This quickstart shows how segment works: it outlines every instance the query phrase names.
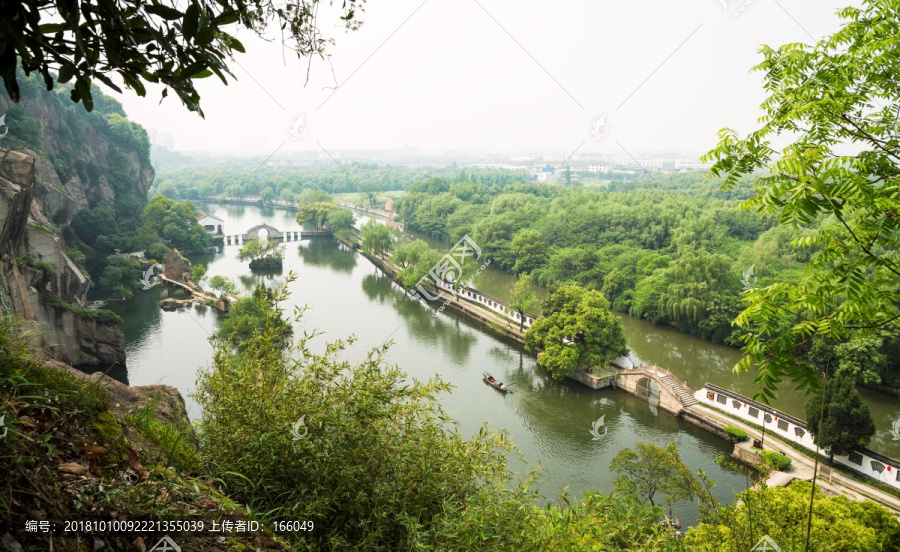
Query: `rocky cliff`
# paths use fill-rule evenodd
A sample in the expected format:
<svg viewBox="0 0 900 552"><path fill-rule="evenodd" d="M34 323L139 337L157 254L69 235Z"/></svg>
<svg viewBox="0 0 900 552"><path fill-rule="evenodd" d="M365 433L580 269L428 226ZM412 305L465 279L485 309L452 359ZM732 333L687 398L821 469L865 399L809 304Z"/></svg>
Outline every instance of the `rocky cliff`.
<svg viewBox="0 0 900 552"><path fill-rule="evenodd" d="M108 254L85 245L68 226L80 212L88 213L102 205L115 210L113 226L117 223L133 235L154 176L149 160L149 145L143 129L127 120L119 103L96 90L100 102L91 114L68 100L64 85L48 93L36 79L22 76L22 100L14 105L0 89L0 111L3 115L0 131L0 314L17 316L31 328L30 335L47 357L77 366L125 363L124 338L113 315L84 309L93 282L81 264L86 254L101 261Z"/></svg>
<svg viewBox="0 0 900 552"><path fill-rule="evenodd" d="M32 328L32 339L48 357L78 366L121 363L125 361L124 338L118 327L79 309L90 287L90 279L65 253L66 248L63 238L53 230L39 202L34 200L39 185L35 176L35 158L20 152L0 150L0 307L5 315L16 315Z"/></svg>

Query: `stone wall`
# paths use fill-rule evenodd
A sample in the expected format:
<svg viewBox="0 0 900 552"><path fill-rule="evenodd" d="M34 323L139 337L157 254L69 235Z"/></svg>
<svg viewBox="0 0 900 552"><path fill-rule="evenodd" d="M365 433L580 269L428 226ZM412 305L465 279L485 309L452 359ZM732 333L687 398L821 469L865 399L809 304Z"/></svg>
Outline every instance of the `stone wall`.
<svg viewBox="0 0 900 552"><path fill-rule="evenodd" d="M623 390L641 398L648 399L638 391L639 382L644 378L647 378L654 383L659 393L659 407L677 416L682 412L683 408L681 400L662 382L657 378L641 370L620 373L617 378L617 387Z"/></svg>
<svg viewBox="0 0 900 552"><path fill-rule="evenodd" d="M737 393L707 383L704 387L695 393L695 397L703 404L716 408L760 427L764 426L767 434L774 434L783 440L792 441L815 453L817 449L804 421L752 400ZM900 461L885 456L865 448L859 448L847 455L834 455L834 462L900 490ZM819 451L823 456L827 455L827 451Z"/></svg>

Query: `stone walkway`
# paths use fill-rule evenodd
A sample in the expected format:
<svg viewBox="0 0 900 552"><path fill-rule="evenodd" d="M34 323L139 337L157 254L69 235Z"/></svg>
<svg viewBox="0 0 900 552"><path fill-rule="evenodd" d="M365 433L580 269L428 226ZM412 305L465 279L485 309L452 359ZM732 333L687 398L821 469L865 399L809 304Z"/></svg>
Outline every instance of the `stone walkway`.
<svg viewBox="0 0 900 552"><path fill-rule="evenodd" d="M870 500L879 503L893 511L896 516L900 517L900 498L852 479L832 468L831 482L827 481L830 476L821 474L830 468L819 462L820 473L816 482L826 494L839 494L856 501ZM815 467L815 461L811 451L809 456L798 451L766 431L764 449L782 453L792 459L791 467L781 475L775 471L766 483L771 486L775 484L786 485L793 479L811 481ZM751 439L760 439L762 433L758 429L701 404L697 404L689 407L691 411L722 424L738 427L745 430Z"/></svg>

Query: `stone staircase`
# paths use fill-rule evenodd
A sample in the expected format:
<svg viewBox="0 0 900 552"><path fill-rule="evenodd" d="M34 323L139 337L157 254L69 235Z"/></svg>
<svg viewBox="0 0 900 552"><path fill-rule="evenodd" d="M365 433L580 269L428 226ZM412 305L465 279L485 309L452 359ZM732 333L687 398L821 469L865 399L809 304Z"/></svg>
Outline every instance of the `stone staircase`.
<svg viewBox="0 0 900 552"><path fill-rule="evenodd" d="M661 381L665 383L678 397L684 407L688 407L698 403L698 401L691 393L687 391L681 383L676 381L668 374L660 371L657 374Z"/></svg>

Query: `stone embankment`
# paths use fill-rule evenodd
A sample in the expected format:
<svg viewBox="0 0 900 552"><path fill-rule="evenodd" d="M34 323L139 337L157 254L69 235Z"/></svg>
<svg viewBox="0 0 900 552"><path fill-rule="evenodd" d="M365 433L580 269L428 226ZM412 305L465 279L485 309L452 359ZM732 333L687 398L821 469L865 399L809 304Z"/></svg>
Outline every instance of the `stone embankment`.
<svg viewBox="0 0 900 552"><path fill-rule="evenodd" d="M500 315L486 308L465 299L461 293L454 296L444 292L444 296L448 296L445 300L436 302L435 306L440 310L449 309L477 322L490 331L504 338L512 340L519 344L524 346L524 333L516 322ZM376 257L360 250L362 254L393 280L400 270L387 260ZM428 285L427 290L434 295L439 295L439 290L432 285Z"/></svg>

